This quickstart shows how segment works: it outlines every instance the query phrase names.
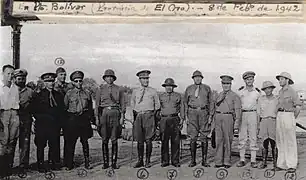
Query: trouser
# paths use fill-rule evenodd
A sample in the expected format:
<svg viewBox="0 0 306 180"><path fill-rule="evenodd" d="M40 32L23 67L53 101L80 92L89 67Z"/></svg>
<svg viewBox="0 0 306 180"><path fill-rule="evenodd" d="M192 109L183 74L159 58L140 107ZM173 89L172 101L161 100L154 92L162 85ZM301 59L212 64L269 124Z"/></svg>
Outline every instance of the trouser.
<svg viewBox="0 0 306 180"><path fill-rule="evenodd" d="M0 120L3 126L3 131L1 132L0 141L0 154L1 158L0 165L1 171L5 174L13 167L14 155L17 142L19 134L19 118L17 110L0 110Z"/></svg>
<svg viewBox="0 0 306 180"><path fill-rule="evenodd" d="M161 138L162 142L161 149L161 158L162 163L169 163L169 139L171 139L171 160L172 164L178 164L179 162L180 142L180 134L179 123L180 119L177 115L177 117L162 117L160 123Z"/></svg>
<svg viewBox="0 0 306 180"><path fill-rule="evenodd" d="M233 136L233 131L234 125L233 116L230 114L216 114L215 121L216 144L215 164L218 165L231 165L231 152Z"/></svg>
<svg viewBox="0 0 306 180"><path fill-rule="evenodd" d="M19 131L20 129L19 141L20 163L20 167L27 168L28 168L29 164L30 143L31 134L32 118L30 114L21 114L20 117L20 126Z"/></svg>
<svg viewBox="0 0 306 180"><path fill-rule="evenodd" d="M197 141L198 137L201 142L205 142L207 140L207 136L210 132L210 129L208 123L208 111L207 109L199 110L189 108L188 111L188 119L189 121L187 127L187 132L190 137L192 142L193 142Z"/></svg>
<svg viewBox="0 0 306 180"><path fill-rule="evenodd" d="M293 112L278 112L277 116L276 125L276 142L278 151L277 166L278 167L283 169L296 168L297 168L298 160L297 150L296 129L296 121Z"/></svg>
<svg viewBox="0 0 306 180"><path fill-rule="evenodd" d="M256 151L258 150L257 143L257 115L256 111L252 111L254 112L243 112L242 114L242 118L241 125L239 133L239 143L238 148L240 151L240 159L241 161L245 161L245 157L246 145L247 140L249 139L250 144L251 156L251 162L255 162L256 160Z"/></svg>

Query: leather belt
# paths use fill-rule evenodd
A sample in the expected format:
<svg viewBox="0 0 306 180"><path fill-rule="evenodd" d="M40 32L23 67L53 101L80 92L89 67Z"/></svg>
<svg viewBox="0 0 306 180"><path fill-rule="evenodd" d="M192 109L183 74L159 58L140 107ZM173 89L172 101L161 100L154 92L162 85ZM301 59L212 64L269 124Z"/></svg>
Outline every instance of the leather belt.
<svg viewBox="0 0 306 180"><path fill-rule="evenodd" d="M107 107L102 107L109 110L114 109L119 109L119 107L115 106L105 106Z"/></svg>
<svg viewBox="0 0 306 180"><path fill-rule="evenodd" d="M263 117L262 119L276 119L276 117L272 117L271 116L267 117Z"/></svg>
<svg viewBox="0 0 306 180"><path fill-rule="evenodd" d="M242 110L242 112L255 112L257 110Z"/></svg>
<svg viewBox="0 0 306 180"><path fill-rule="evenodd" d="M178 117L178 114L176 112L175 114L165 115L161 115L161 117Z"/></svg>
<svg viewBox="0 0 306 180"><path fill-rule="evenodd" d="M232 112L224 112L216 111L216 113L221 114L232 114Z"/></svg>
<svg viewBox="0 0 306 180"><path fill-rule="evenodd" d="M141 114L152 113L155 111L153 110L148 110L144 111L140 111L136 113L138 114Z"/></svg>
<svg viewBox="0 0 306 180"><path fill-rule="evenodd" d="M278 111L281 112L293 112L293 110L287 110L283 108L279 108Z"/></svg>
<svg viewBox="0 0 306 180"><path fill-rule="evenodd" d="M188 106L189 108L197 110L203 110L208 108L205 107L196 107Z"/></svg>

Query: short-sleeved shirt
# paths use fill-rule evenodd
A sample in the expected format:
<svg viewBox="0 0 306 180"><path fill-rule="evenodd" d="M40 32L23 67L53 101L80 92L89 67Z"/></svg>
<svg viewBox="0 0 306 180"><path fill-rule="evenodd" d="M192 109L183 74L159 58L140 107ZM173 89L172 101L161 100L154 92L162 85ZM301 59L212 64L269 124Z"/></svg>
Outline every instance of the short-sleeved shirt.
<svg viewBox="0 0 306 180"><path fill-rule="evenodd" d="M7 86L3 83L0 87L0 109L3 110L8 110L13 109L18 110L19 108L19 101L20 103L19 95L19 91L17 85L14 83L12 83L10 87Z"/></svg>
<svg viewBox="0 0 306 180"><path fill-rule="evenodd" d="M242 109L245 110L257 110L257 106L258 100L261 95L261 93L257 91L255 87L253 87L250 91L245 87L242 88L242 89L238 91L238 94L241 100L242 105Z"/></svg>
<svg viewBox="0 0 306 180"><path fill-rule="evenodd" d="M74 89L70 89L66 94L64 98L64 101L67 111L71 113L79 113L84 112L90 110L91 112L92 108L92 99L88 91L87 91L83 89L72 88Z"/></svg>
<svg viewBox="0 0 306 180"><path fill-rule="evenodd" d="M279 108L283 109L287 111L294 111L296 107L296 106L300 106L302 105L297 93L291 86L286 86L281 89L280 88L278 102L277 108L279 109Z"/></svg>
<svg viewBox="0 0 306 180"><path fill-rule="evenodd" d="M160 97L161 110L161 114L163 115L180 114L181 117L184 117L184 105L181 94L174 92L169 93L165 92L161 94L160 93L159 99Z"/></svg>
<svg viewBox="0 0 306 180"><path fill-rule="evenodd" d="M157 92L154 88L148 87L140 87L133 90L131 100L131 106L136 112L145 111L156 110L160 109L160 101ZM143 98L142 95L142 94L144 90L144 93ZM141 96L143 101L139 101L141 100Z"/></svg>
<svg viewBox="0 0 306 180"><path fill-rule="evenodd" d="M258 107L257 111L261 118L276 117L277 115L277 111L278 97L274 95L273 96L268 98L266 95L264 95L260 97L258 101Z"/></svg>

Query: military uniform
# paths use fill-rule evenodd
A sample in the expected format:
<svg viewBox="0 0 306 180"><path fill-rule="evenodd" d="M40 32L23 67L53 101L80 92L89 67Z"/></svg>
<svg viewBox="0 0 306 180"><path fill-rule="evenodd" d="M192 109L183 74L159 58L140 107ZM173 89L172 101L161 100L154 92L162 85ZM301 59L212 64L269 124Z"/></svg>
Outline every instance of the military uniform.
<svg viewBox="0 0 306 180"><path fill-rule="evenodd" d="M134 168L138 168L143 166L144 146L144 141L146 144L146 158L145 167L149 168L151 165L150 161L152 150L152 141L155 135L156 131L156 113L160 108L160 103L159 98L157 92L154 88L142 86L133 90L131 100L131 106L133 109L134 119L134 123L133 128L134 136L137 142L138 157L138 161L134 167ZM138 79L145 78L149 78L150 70L144 70L135 74L140 78Z"/></svg>
<svg viewBox="0 0 306 180"><path fill-rule="evenodd" d="M215 134L216 140L215 168L223 166L227 168L231 166L231 153L233 137L234 128L237 128L241 117L241 102L239 96L230 89L228 90L224 90L220 93L218 95L216 99L214 115ZM231 84L233 79L232 76L224 75L220 77L222 80L222 84Z"/></svg>
<svg viewBox="0 0 306 180"><path fill-rule="evenodd" d="M169 140L171 137L171 162L173 166L179 167L180 138L180 117L183 118L185 117L184 112L184 107L183 100L180 93L174 92L168 93L170 92L164 92L159 96L161 107L161 114L160 129L162 145L161 144L162 167L169 166ZM177 87L174 82L173 78L167 78L162 86L164 87L168 86Z"/></svg>
<svg viewBox="0 0 306 180"><path fill-rule="evenodd" d="M202 152L202 165L206 167L210 167L209 166L206 161L207 161L208 141L207 136L210 132L210 128L209 119L212 114L213 106L212 93L211 89L208 85L202 84L195 84L191 85L186 88L184 97L185 107L185 113L187 116L188 121L187 128L187 132L191 139L190 143L191 149L191 162L188 167L193 167L197 165L195 161L196 157L196 142L198 138L201 142ZM199 77L203 78L202 72L196 70L193 74L192 78Z"/></svg>
<svg viewBox="0 0 306 180"><path fill-rule="evenodd" d="M90 93L86 90L84 90L80 85L80 88L75 87L67 92L64 99L65 106L67 110L68 114L65 130L65 142L64 163L68 170L73 169L73 162L75 150L76 142L79 137L83 148L84 157L85 161L85 168L90 169L92 168L89 163L89 148L88 139L93 136L93 130L91 126L91 122L94 118L93 105L92 99ZM77 80L82 81L84 77L84 73L80 71L74 71L70 77L71 81Z"/></svg>
<svg viewBox="0 0 306 180"><path fill-rule="evenodd" d="M48 144L50 151L49 150L52 169L57 171L60 167L60 156L59 147L60 145L58 141L60 133L59 134L61 121L64 113L64 103L62 94L58 92L53 89L48 90L46 86L46 88L42 89L34 99L34 106L33 108L35 116L36 121L35 122L35 137L34 141L37 148L37 156L38 170L41 172L45 171L44 160L44 150L47 144ZM44 73L41 77L44 82L55 82L56 73Z"/></svg>
<svg viewBox="0 0 306 180"><path fill-rule="evenodd" d="M249 138L250 143L251 159L251 165L254 169L255 168L257 167L256 160L256 153L258 149L257 144L258 120L259 122L257 108L258 104L258 100L261 94L260 90L259 89L254 87L250 90L243 86L242 86L239 90L238 94L241 99L242 105L242 117L239 130L239 143L238 148L240 152L240 162L236 166L241 167L245 166L245 159L246 143ZM246 71L241 77L245 80L251 77L253 77L254 79L255 73L251 71Z"/></svg>
<svg viewBox="0 0 306 180"><path fill-rule="evenodd" d="M125 103L124 92L120 88L120 87L114 84L108 84L101 86L98 90L96 94L96 117L99 121L97 125L98 125L98 131L102 139L102 147L104 166L103 164L103 169L109 168L109 154L108 145L109 139L111 139L112 145L112 168L116 169L120 168L117 165L118 148L118 144L117 140L120 129L120 118L124 118L125 110ZM106 77L112 77L115 82L116 78L114 71L110 69L107 69L103 76L104 81Z"/></svg>

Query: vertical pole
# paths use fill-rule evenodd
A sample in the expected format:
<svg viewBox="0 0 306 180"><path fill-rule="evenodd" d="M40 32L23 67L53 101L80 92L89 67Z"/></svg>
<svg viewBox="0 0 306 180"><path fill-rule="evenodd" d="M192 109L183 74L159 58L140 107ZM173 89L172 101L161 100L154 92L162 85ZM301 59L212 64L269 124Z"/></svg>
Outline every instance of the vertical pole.
<svg viewBox="0 0 306 180"><path fill-rule="evenodd" d="M16 69L20 68L20 39L21 29L22 25L19 24L15 24L11 26L13 30L12 31L12 40L13 56L13 65Z"/></svg>

